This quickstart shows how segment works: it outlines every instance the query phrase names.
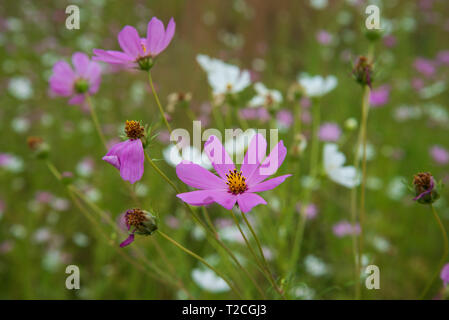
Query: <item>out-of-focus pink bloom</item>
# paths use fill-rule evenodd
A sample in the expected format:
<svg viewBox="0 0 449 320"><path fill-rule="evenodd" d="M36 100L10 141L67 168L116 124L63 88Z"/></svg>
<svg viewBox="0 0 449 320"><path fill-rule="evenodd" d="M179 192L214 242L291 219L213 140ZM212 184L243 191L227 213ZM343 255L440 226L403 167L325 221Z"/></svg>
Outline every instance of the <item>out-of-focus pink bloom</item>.
<svg viewBox="0 0 449 320"><path fill-rule="evenodd" d="M341 130L338 124L329 122L321 125L319 131L318 136L321 141L334 142L338 141L341 135Z"/></svg>
<svg viewBox="0 0 449 320"><path fill-rule="evenodd" d="M264 107L254 108L250 108L244 108L239 110L239 115L242 119L251 120L257 120L263 123L268 121L271 118L269 113Z"/></svg>
<svg viewBox="0 0 449 320"><path fill-rule="evenodd" d="M370 94L370 106L375 107L379 107L385 105L389 100L390 88L388 85L384 85L376 89L373 89Z"/></svg>
<svg viewBox="0 0 449 320"><path fill-rule="evenodd" d="M57 96L70 97L69 104L75 105L84 103L86 93L87 94L92 95L98 91L101 81L101 68L99 64L90 60L86 54L80 52L76 52L72 56L73 69L66 61L58 61L53 67L53 73L49 80L51 92Z"/></svg>
<svg viewBox="0 0 449 320"><path fill-rule="evenodd" d="M422 79L418 78L414 77L416 78L413 78L411 82L413 89L417 91L421 90L424 86L424 81Z"/></svg>
<svg viewBox="0 0 449 320"><path fill-rule="evenodd" d="M157 138L160 142L166 144L170 143L170 132L169 134L168 130L161 130L158 135Z"/></svg>
<svg viewBox="0 0 449 320"><path fill-rule="evenodd" d="M215 218L215 223L219 229L220 229L233 226L234 223L232 219L222 218L217 218L216 220Z"/></svg>
<svg viewBox="0 0 449 320"><path fill-rule="evenodd" d="M0 244L0 253L2 253L2 254L10 252L13 248L14 247L14 243L11 241L7 240L1 243Z"/></svg>
<svg viewBox="0 0 449 320"><path fill-rule="evenodd" d="M301 107L305 108L309 108L311 105L311 100L307 97L303 97L300 99L300 103Z"/></svg>
<svg viewBox="0 0 449 320"><path fill-rule="evenodd" d="M396 37L392 35L388 35L383 38L383 42L384 44L387 48L391 48L395 46L397 42Z"/></svg>
<svg viewBox="0 0 449 320"><path fill-rule="evenodd" d="M47 204L51 202L53 200L53 196L50 192L42 191L38 191L35 196L35 200L39 203L43 204Z"/></svg>
<svg viewBox="0 0 449 320"><path fill-rule="evenodd" d="M279 126L286 129L290 128L293 122L293 116L291 111L284 109L282 110L281 110L277 113L276 118Z"/></svg>
<svg viewBox="0 0 449 320"><path fill-rule="evenodd" d="M444 285L449 285L449 263L448 263L444 265L441 271L440 276L442 280Z"/></svg>
<svg viewBox="0 0 449 320"><path fill-rule="evenodd" d="M444 51L440 51L437 55L437 61L442 64L449 65L449 50L442 50Z"/></svg>
<svg viewBox="0 0 449 320"><path fill-rule="evenodd" d="M312 118L311 113L307 110L303 110L305 111L301 112L301 121L306 124L310 124L312 120Z"/></svg>
<svg viewBox="0 0 449 320"><path fill-rule="evenodd" d="M349 235L354 235L352 234L358 235L360 232L360 225L357 223L354 227L350 222L346 221L343 221L339 222L333 226L333 233L338 237L343 237Z"/></svg>
<svg viewBox="0 0 449 320"><path fill-rule="evenodd" d="M431 77L435 74L436 70L433 61L423 58L416 58L413 64L414 68L420 73L427 77Z"/></svg>
<svg viewBox="0 0 449 320"><path fill-rule="evenodd" d="M252 138L239 172L236 168L232 160L219 140L216 136L211 136L204 145L205 152L219 176L217 176L200 166L188 161L184 161L176 166L176 172L179 178L189 186L200 189L196 191L178 194L177 197L185 202L195 206L209 205L214 201L230 211L237 202L241 212L246 213L259 204L267 204L265 200L256 193L273 189L282 183L290 174L266 180L270 176L275 173L284 160L287 152L282 140L275 146L269 155L265 158L267 143L265 139L260 133Z"/></svg>
<svg viewBox="0 0 449 320"><path fill-rule="evenodd" d="M171 228L174 229L178 229L180 227L180 223L179 219L172 215L168 215L165 220L167 225Z"/></svg>
<svg viewBox="0 0 449 320"><path fill-rule="evenodd" d="M153 64L153 59L163 51L164 51L171 41L174 35L175 29L175 22L171 17L166 29L161 21L153 16L147 27L147 34L146 38L140 38L136 29L131 26L126 26L118 33L118 41L122 51L96 49L92 50L95 55L92 59L113 64L123 65L127 67L138 68L144 70L149 70Z"/></svg>
<svg viewBox="0 0 449 320"><path fill-rule="evenodd" d="M140 139L130 139L123 142L118 143L113 146L102 159L115 167L120 171L120 175L123 180L128 181L132 184L140 180L143 174L144 170L144 152L142 142Z"/></svg>
<svg viewBox="0 0 449 320"><path fill-rule="evenodd" d="M306 217L306 218L311 220L315 218L317 218L316 217L318 213L318 209L316 205L314 204L302 205L299 201L296 205L296 210L299 214L300 213L303 211Z"/></svg>
<svg viewBox="0 0 449 320"><path fill-rule="evenodd" d="M443 165L448 163L449 161L449 152L441 146L435 145L430 148L430 152L431 156L436 163L439 164Z"/></svg>
<svg viewBox="0 0 449 320"><path fill-rule="evenodd" d="M333 39L332 35L328 32L324 30L321 30L317 32L316 36L317 42L323 45L327 45L331 44L331 43Z"/></svg>

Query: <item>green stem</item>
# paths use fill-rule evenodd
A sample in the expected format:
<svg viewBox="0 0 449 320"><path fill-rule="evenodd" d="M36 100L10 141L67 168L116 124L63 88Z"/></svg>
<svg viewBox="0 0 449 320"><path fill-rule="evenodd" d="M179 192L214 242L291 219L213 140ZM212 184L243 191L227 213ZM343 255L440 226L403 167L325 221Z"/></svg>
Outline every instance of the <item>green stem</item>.
<svg viewBox="0 0 449 320"><path fill-rule="evenodd" d="M90 113L95 127L98 134L105 149L107 149L107 145L106 140L101 129L101 128L95 109L90 96L88 95L86 95L86 100L89 107Z"/></svg>
<svg viewBox="0 0 449 320"><path fill-rule="evenodd" d="M171 134L172 130L170 125L167 120L165 113L159 99L153 84L151 73L152 72L148 71L149 84L150 84L152 91L153 94L160 113L165 125L167 128L171 137Z"/></svg>
<svg viewBox="0 0 449 320"><path fill-rule="evenodd" d="M367 137L367 126L369 107L369 103L370 89L368 85L365 85L363 90L362 111L362 119L360 131L361 133L361 140L363 148L362 151L362 175L361 179L360 200L360 213L359 218L360 228L358 261L358 267L361 268L361 259L363 251L364 231L365 209L365 203L366 195L365 197L366 187L366 171L367 163L366 159ZM360 149L355 152L359 153ZM361 298L361 291L360 296Z"/></svg>
<svg viewBox="0 0 449 320"><path fill-rule="evenodd" d="M445 228L434 207L431 203L430 205L431 209L435 219L439 227L443 237L443 241L444 251L439 263L433 275L423 291L420 297L420 299L424 299L428 291L431 287L435 279L438 275L448 255L449 251L449 243L447 234Z"/></svg>
<svg viewBox="0 0 449 320"><path fill-rule="evenodd" d="M272 274L269 269L269 266L266 260L259 240L255 232L250 223L247 219L245 214L241 211L242 216L250 231L252 235L255 240L264 264L267 271L271 279L271 282L273 286L280 296L284 299L286 299L286 298L281 290L277 285L275 280Z"/></svg>
<svg viewBox="0 0 449 320"><path fill-rule="evenodd" d="M198 260L213 271L224 280L236 295L240 298L242 298L241 294L239 293L235 287L221 272L211 265L201 257L183 246L175 240L170 237L161 231L157 230L158 233L163 237L169 241L180 249L193 257Z"/></svg>

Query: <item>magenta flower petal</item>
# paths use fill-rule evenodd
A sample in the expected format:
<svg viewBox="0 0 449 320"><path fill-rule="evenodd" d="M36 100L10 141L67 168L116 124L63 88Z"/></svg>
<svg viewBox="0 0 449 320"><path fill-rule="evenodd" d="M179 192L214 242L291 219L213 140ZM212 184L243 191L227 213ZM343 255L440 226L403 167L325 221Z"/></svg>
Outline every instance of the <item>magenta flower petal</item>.
<svg viewBox="0 0 449 320"><path fill-rule="evenodd" d="M133 233L132 234L128 234L130 235L120 244L120 248L121 246L122 248L126 246L127 246L133 242L135 237Z"/></svg>
<svg viewBox="0 0 449 320"><path fill-rule="evenodd" d="M50 79L50 87L51 91L58 95L67 97L73 94L74 83L75 79L75 74L70 66L67 62L63 61L59 61L54 65L53 69L53 73Z"/></svg>
<svg viewBox="0 0 449 320"><path fill-rule="evenodd" d="M166 49L173 37L175 32L176 25L173 18L171 18L168 24L166 29L164 38L162 44L162 45L160 48L160 52Z"/></svg>
<svg viewBox="0 0 449 320"><path fill-rule="evenodd" d="M73 96L68 102L70 105L74 105L81 104L84 102L85 98L84 94L77 94Z"/></svg>
<svg viewBox="0 0 449 320"><path fill-rule="evenodd" d="M220 189L225 190L227 187L224 181L215 175L204 168L196 164L192 163L188 161L184 161L176 166L176 172L178 176L183 182L192 187L200 189Z"/></svg>
<svg viewBox="0 0 449 320"><path fill-rule="evenodd" d="M260 134L256 134L252 139L250 143L242 164L241 169L243 176L247 177L251 177L253 173L259 166L265 157L266 153L267 145L266 139Z"/></svg>
<svg viewBox="0 0 449 320"><path fill-rule="evenodd" d="M280 176L272 179L267 180L256 185L250 188L249 188L248 192L260 192L269 190L273 189L285 181L285 179L291 176L291 174L287 174L287 175Z"/></svg>
<svg viewBox="0 0 449 320"><path fill-rule="evenodd" d="M206 154L210 160L214 168L221 177L226 181L226 175L230 170L232 171L236 168L232 160L219 140L216 136L212 135L204 144L204 150Z"/></svg>
<svg viewBox="0 0 449 320"><path fill-rule="evenodd" d="M88 79L89 83L89 94L94 94L98 91L101 81L101 68L99 64L95 62L91 61L85 73L85 77Z"/></svg>
<svg viewBox="0 0 449 320"><path fill-rule="evenodd" d="M147 29L147 34L146 43L147 51L154 56L161 52L163 50L159 50L162 46L164 38L165 32L163 23L155 17L153 17L148 24Z"/></svg>
<svg viewBox="0 0 449 320"><path fill-rule="evenodd" d="M253 186L264 180L270 176L274 174L281 165L285 159L287 151L286 147L284 145L282 139L273 149L258 168L254 171L252 175L247 177L247 183L249 187Z"/></svg>
<svg viewBox="0 0 449 320"><path fill-rule="evenodd" d="M249 212L252 208L260 204L264 204L266 205L267 203L262 197L254 193L251 193L247 192L249 193L244 193L238 196L238 197L237 201L241 211L245 213Z"/></svg>
<svg viewBox="0 0 449 320"><path fill-rule="evenodd" d="M134 27L126 26L119 32L118 39L119 44L122 49L128 56L136 58L144 55L143 49L141 45L141 41L137 31Z"/></svg>
<svg viewBox="0 0 449 320"><path fill-rule="evenodd" d="M214 201L212 194L209 190L196 190L198 191L194 191L178 194L176 196L185 202L195 206L207 205L213 203Z"/></svg>
<svg viewBox="0 0 449 320"><path fill-rule="evenodd" d="M96 55L92 57L92 60L97 61L101 61L113 64L128 64L133 62L134 58L130 56L125 53L118 51L108 50L108 51L100 49L94 49L93 52Z"/></svg>
<svg viewBox="0 0 449 320"><path fill-rule="evenodd" d="M76 75L84 78L88 68L90 62L89 58L86 54L79 52L77 52L72 55L72 63L75 69L75 71Z"/></svg>
<svg viewBox="0 0 449 320"><path fill-rule="evenodd" d="M128 181L132 184L141 179L144 171L144 153L142 143L140 139L134 140L127 140L128 143L126 147L122 149L122 151L119 156L120 164L120 174L123 179Z"/></svg>
<svg viewBox="0 0 449 320"><path fill-rule="evenodd" d="M116 167L120 172L122 179L128 181L132 184L141 179L144 171L144 153L142 143L140 139L134 140L128 140L114 145L102 159L107 162Z"/></svg>

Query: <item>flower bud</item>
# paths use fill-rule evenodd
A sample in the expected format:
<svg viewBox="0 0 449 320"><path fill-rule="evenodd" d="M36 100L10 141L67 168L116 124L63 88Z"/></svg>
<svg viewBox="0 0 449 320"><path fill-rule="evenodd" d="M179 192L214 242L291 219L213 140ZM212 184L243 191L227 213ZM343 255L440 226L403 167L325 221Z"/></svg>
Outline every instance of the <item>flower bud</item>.
<svg viewBox="0 0 449 320"><path fill-rule="evenodd" d="M439 195L435 187L435 182L433 176L429 172L425 173L419 173L414 175L413 184L415 192L415 197L413 200L417 201L422 204L431 204L435 202L439 197Z"/></svg>
<svg viewBox="0 0 449 320"><path fill-rule="evenodd" d="M126 210L121 219L121 223L125 225L129 232L128 238L123 241L120 245L120 247L124 247L130 244L134 241L134 236L135 234L148 236L154 233L158 228L157 222L157 218L149 212L137 208Z"/></svg>
<svg viewBox="0 0 449 320"><path fill-rule="evenodd" d="M373 67L372 63L370 63L366 57L362 56L360 56L357 60L352 72L353 75L355 79L359 84L363 85L367 85L371 87L373 79Z"/></svg>
<svg viewBox="0 0 449 320"><path fill-rule="evenodd" d="M39 137L31 136L27 138L27 142L28 146L33 152L34 156L35 156L40 159L46 159L48 156L50 149L50 147L44 141L41 137Z"/></svg>
<svg viewBox="0 0 449 320"><path fill-rule="evenodd" d="M138 64L140 69L144 71L149 71L152 67L154 64L154 62L152 58L150 57L143 57L137 61Z"/></svg>
<svg viewBox="0 0 449 320"><path fill-rule="evenodd" d="M375 42L382 38L384 33L382 30L378 29L366 29L364 33L365 37L370 41L373 42Z"/></svg>

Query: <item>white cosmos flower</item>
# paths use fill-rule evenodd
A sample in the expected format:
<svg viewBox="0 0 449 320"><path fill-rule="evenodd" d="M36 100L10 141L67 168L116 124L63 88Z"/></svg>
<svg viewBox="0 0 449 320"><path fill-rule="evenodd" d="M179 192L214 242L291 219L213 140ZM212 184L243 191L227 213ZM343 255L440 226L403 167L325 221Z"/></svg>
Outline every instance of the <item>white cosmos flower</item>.
<svg viewBox="0 0 449 320"><path fill-rule="evenodd" d="M348 188L352 188L360 183L360 177L356 170L354 166L344 166L346 159L345 155L338 151L338 146L332 143L324 144L323 157L324 169L329 178L335 182Z"/></svg>
<svg viewBox="0 0 449 320"><path fill-rule="evenodd" d="M33 93L33 89L31 81L27 78L25 77L19 76L13 78L9 81L8 88L9 92L16 98L20 100L26 100L32 97Z"/></svg>
<svg viewBox="0 0 449 320"><path fill-rule="evenodd" d="M222 292L229 291L230 289L226 282L220 277L215 274L216 273L209 269L197 269L192 270L192 277L196 284L206 291L217 293Z"/></svg>
<svg viewBox="0 0 449 320"><path fill-rule="evenodd" d="M324 77L318 75L316 76L311 76L306 73L302 73L298 76L297 80L301 86L305 89L307 96L312 97L319 97L324 95L333 90L337 86L338 82L337 78L335 76L331 75Z"/></svg>
<svg viewBox="0 0 449 320"><path fill-rule="evenodd" d="M249 71L245 70L241 71L237 66L229 64L217 59L211 58L206 55L199 54L201 55L197 55L197 61L203 69L208 74L208 81L213 90L214 95L218 95L228 93L236 93L241 91L250 85L251 81Z"/></svg>
<svg viewBox="0 0 449 320"><path fill-rule="evenodd" d="M313 276L318 277L323 276L329 273L330 269L326 263L319 258L313 255L309 255L305 258L304 262L305 266L307 272Z"/></svg>
<svg viewBox="0 0 449 320"><path fill-rule="evenodd" d="M163 156L166 162L175 167L183 160L187 160L199 165L203 167L208 170L212 169L212 164L205 153L201 153L196 147L190 146L186 146L182 148L182 157L177 145L171 144L163 150Z"/></svg>
<svg viewBox="0 0 449 320"><path fill-rule="evenodd" d="M254 88L256 91L257 95L253 97L249 104L250 107L258 107L266 105L276 105L281 104L283 100L281 92L277 90L272 89L268 89L265 85L259 82L255 83Z"/></svg>

